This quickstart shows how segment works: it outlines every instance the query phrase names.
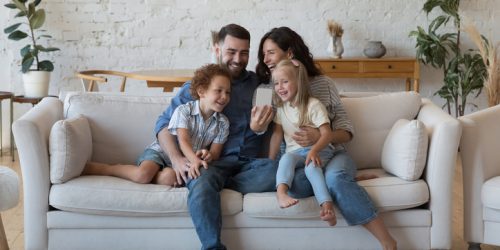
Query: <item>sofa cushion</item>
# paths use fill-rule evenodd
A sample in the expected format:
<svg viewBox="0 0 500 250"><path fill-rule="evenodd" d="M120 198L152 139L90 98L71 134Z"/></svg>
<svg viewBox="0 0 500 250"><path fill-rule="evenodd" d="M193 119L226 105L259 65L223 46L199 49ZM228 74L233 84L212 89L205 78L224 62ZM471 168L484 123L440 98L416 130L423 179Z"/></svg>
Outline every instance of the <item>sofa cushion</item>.
<svg viewBox="0 0 500 250"><path fill-rule="evenodd" d="M500 192L500 176L496 176L488 180L483 184L481 192L481 200L484 206L488 208L500 210L500 200L499 196Z"/></svg>
<svg viewBox="0 0 500 250"><path fill-rule="evenodd" d="M66 211L91 214L106 215L147 216L188 216L187 199L188 192L187 188L173 188L165 185L145 184L139 184L120 178L105 176L82 176L61 184L52 185L49 197L49 204L58 209ZM243 198L239 192L224 189L221 193L222 215L232 215L241 211Z"/></svg>
<svg viewBox="0 0 500 250"><path fill-rule="evenodd" d="M88 121L85 117L79 115L69 119L57 121L52 127L49 139L50 167L50 179L52 183L62 183L80 175L84 168L87 161L91 158L92 148L92 139Z"/></svg>
<svg viewBox="0 0 500 250"><path fill-rule="evenodd" d="M354 136L351 142L347 144L347 149L357 164L358 169L371 168L376 168L381 166L381 158L383 145L386 137L392 127L397 120L402 119L413 120L417 115L422 103L420 95L415 92L398 92L366 97L343 98L342 101L347 113L353 124L354 128Z"/></svg>
<svg viewBox="0 0 500 250"><path fill-rule="evenodd" d="M92 136L93 143L92 161L113 164L121 163L124 164L134 164L137 158L147 146L155 140L154 129L155 123L159 115L169 106L171 98L175 95L172 93L166 93L161 96L131 96L124 93L88 93L75 92L73 93L68 93L65 99L64 106L65 117L71 118L81 114L88 118Z"/></svg>
<svg viewBox="0 0 500 250"><path fill-rule="evenodd" d="M401 119L394 124L387 137L384 144L382 154L382 167L388 172L405 180L412 181L419 179L424 169L427 155L428 137L425 126L421 121Z"/></svg>
<svg viewBox="0 0 500 250"><path fill-rule="evenodd" d="M374 174L380 178L365 180L358 182L367 192L377 208L379 212L399 210L403 209L416 207L429 202L429 192L428 187L425 181L419 180L410 182L388 174L382 168L370 169L362 170L357 174ZM251 193L244 196L243 207L244 213L251 217L268 218L295 218L297 219L318 217L320 209L315 198L311 197L300 199L299 203L289 208L281 209L277 202L275 192L269 193ZM337 216L341 216L337 209Z"/></svg>

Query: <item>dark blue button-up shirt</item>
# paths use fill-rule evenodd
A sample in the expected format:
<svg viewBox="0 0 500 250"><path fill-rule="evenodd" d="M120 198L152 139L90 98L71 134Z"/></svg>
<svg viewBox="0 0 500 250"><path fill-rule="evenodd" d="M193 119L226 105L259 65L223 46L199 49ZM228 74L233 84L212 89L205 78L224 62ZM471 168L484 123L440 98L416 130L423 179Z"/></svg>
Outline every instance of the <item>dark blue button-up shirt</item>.
<svg viewBox="0 0 500 250"><path fill-rule="evenodd" d="M231 83L231 99L229 103L225 108L222 113L226 115L230 122L230 129L228 139L224 145L220 158L226 160L237 160L241 157L247 157L256 158L263 147L263 135L257 135L249 128L253 94L259 83L255 72L244 71L239 79L233 79ZM159 117L156 123L155 130L156 135L164 128L168 126L171 117L176 107L193 100L190 94L190 88L191 82L187 81L182 87L178 94L172 100L169 106Z"/></svg>

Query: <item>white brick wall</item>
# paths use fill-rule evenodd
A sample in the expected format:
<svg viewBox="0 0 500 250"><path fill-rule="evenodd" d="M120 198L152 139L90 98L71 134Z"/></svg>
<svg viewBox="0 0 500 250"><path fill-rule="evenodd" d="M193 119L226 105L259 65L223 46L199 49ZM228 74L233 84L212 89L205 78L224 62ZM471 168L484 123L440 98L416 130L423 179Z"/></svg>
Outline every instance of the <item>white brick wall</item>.
<svg viewBox="0 0 500 250"><path fill-rule="evenodd" d="M255 0L60 0L46 0L43 4L48 12L45 27L54 38L49 44L61 48L60 52L53 53L50 58L56 61L49 94L56 94L62 90L77 90L80 86L74 75L75 71L94 68L128 71L147 69L176 68L195 68L210 61L209 43L211 30L217 30L224 24L235 22L249 29L252 35L250 69L255 69L257 47L261 36L271 28L285 25L290 27L302 35L316 57L327 56L328 35L326 29L326 20L332 18L341 23L345 30L344 40L345 51L344 56L361 56L364 43L369 40L381 40L387 48L387 56L414 56L414 41L407 36L418 24L426 28L428 24L425 14L421 10L424 0L384 0L380 1L364 0L278 0L271 1ZM461 7L465 15L475 21L482 33L491 36L495 41L500 41L498 26L500 13L500 0L463 0ZM3 32L0 36L0 89L23 94L19 71L20 59L18 49L24 45L7 40ZM403 80L379 80L367 79L361 80L344 79L336 81L341 91L395 91L404 89ZM440 72L431 68L421 67L421 94L440 104L444 102L432 94L442 85ZM2 29L13 23L14 12L0 6L0 25ZM21 116L30 106L17 105L15 117ZM472 100L482 108L486 106L484 95ZM131 90L138 92L148 92L144 84ZM464 38L465 45L472 46L468 39ZM4 104L4 118L9 114ZM9 131L3 131L5 139Z"/></svg>

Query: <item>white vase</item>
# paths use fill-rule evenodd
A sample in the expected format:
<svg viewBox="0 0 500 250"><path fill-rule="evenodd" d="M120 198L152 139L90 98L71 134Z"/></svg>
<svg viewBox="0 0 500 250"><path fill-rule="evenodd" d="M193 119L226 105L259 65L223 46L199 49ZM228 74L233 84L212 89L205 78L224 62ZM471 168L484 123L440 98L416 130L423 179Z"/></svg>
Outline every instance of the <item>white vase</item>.
<svg viewBox="0 0 500 250"><path fill-rule="evenodd" d="M332 56L333 58L340 59L342 58L342 55L344 51L344 48L342 42L342 38L337 36L333 37L330 37L329 44L327 50Z"/></svg>
<svg viewBox="0 0 500 250"><path fill-rule="evenodd" d="M24 90L25 94L23 95L26 97L37 98L44 97L48 95L48 91L50 79L50 72L46 71L29 71L22 75Z"/></svg>

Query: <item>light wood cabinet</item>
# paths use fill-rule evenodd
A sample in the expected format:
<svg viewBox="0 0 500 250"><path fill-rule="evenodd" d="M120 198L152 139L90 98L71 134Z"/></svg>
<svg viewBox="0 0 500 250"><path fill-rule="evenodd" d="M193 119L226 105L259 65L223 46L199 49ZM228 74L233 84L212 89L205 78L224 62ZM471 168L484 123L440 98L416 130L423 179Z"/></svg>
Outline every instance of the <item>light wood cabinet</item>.
<svg viewBox="0 0 500 250"><path fill-rule="evenodd" d="M419 62L414 58L383 58L375 59L359 57L354 58L345 58L341 59L321 58L315 59L315 63L319 66L324 74L334 78L401 78L405 79L406 91L414 90L414 91L419 92ZM413 82L413 90L412 87L412 80Z"/></svg>

